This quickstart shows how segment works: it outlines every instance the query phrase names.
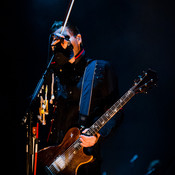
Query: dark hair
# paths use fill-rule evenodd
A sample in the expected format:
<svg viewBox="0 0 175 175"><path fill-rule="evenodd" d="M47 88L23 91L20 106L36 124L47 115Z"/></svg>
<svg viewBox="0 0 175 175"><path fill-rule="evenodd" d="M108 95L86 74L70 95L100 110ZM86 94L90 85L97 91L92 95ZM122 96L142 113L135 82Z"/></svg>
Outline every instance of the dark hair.
<svg viewBox="0 0 175 175"><path fill-rule="evenodd" d="M68 22L66 26L73 34L74 36L78 36L76 35L81 33L80 32L78 28L76 28L78 27ZM56 30L63 26L63 21L55 21L52 26L50 30L51 33L55 32Z"/></svg>

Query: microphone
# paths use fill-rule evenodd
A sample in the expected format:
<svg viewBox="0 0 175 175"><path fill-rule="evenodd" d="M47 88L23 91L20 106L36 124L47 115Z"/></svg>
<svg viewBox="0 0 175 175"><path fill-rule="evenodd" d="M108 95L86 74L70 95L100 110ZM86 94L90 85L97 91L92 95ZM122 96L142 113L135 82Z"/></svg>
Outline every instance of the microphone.
<svg viewBox="0 0 175 175"><path fill-rule="evenodd" d="M55 33L50 36L53 38L51 45L51 46L55 46L58 42L63 43L64 43L64 36L62 37L58 34Z"/></svg>
<svg viewBox="0 0 175 175"><path fill-rule="evenodd" d="M52 46L56 45L58 43L58 39L60 42L60 43L64 43L64 39L65 40L68 42L68 46L72 43L68 40L71 38L67 35L65 36L58 33L53 33L52 35L51 33L51 38L52 36L53 40L51 44ZM55 44L55 43L56 43L56 44Z"/></svg>

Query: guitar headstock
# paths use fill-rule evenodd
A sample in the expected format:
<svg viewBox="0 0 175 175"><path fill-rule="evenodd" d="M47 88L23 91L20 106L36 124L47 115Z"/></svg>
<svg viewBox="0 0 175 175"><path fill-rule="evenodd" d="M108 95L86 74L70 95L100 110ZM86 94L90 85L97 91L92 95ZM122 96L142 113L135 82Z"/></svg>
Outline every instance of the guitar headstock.
<svg viewBox="0 0 175 175"><path fill-rule="evenodd" d="M143 74L138 76L138 77L139 78L134 81L135 82L133 87L133 91L136 93L147 93L148 90L155 86L156 86L157 80L158 80L156 72L150 69L149 68L147 72L144 71Z"/></svg>

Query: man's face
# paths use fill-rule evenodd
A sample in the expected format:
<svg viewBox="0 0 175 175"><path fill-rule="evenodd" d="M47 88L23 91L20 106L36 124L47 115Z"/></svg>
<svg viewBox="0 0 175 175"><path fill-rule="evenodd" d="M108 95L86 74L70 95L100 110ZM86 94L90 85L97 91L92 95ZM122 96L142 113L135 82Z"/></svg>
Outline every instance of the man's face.
<svg viewBox="0 0 175 175"><path fill-rule="evenodd" d="M61 34L65 36L65 39L70 41L73 46L74 57L76 55L77 55L80 50L80 45L82 41L81 34L79 34L76 36L74 36L72 32L66 27L63 33ZM57 29L54 33L59 33L60 35L61 31L61 28Z"/></svg>

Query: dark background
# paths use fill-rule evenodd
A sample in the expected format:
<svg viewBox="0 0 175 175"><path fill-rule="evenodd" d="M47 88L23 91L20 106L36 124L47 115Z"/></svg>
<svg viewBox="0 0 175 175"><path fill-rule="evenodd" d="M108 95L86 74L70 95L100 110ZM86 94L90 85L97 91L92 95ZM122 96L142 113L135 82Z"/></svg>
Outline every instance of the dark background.
<svg viewBox="0 0 175 175"><path fill-rule="evenodd" d="M80 29L87 54L97 59L102 59L109 60L113 66L119 79L119 87L121 95L130 88L135 78L144 70L151 68L156 70L159 78L158 87L154 89L147 95L138 95L131 100L125 107L125 117L121 126L109 137L104 142L102 146L102 158L103 156L102 170L109 175L144 175L151 161L156 160L160 161L161 174L174 175L173 166L175 159L175 126L174 106L175 88L174 52L175 40L174 33L175 29L174 10L174 6L173 1L143 0L96 0L80 1L76 0L71 14L70 21L76 24ZM8 1L2 2L1 11L1 83L1 124L2 128L1 135L1 140L8 153L4 158L8 164L15 166L15 169L8 167L8 171L21 175L25 174L25 130L19 124L25 113L29 96L33 93L35 87L46 67L47 62L49 29L54 21L63 19L68 5L68 0L22 0L20 1ZM129 163L135 154L138 156L134 163Z"/></svg>

